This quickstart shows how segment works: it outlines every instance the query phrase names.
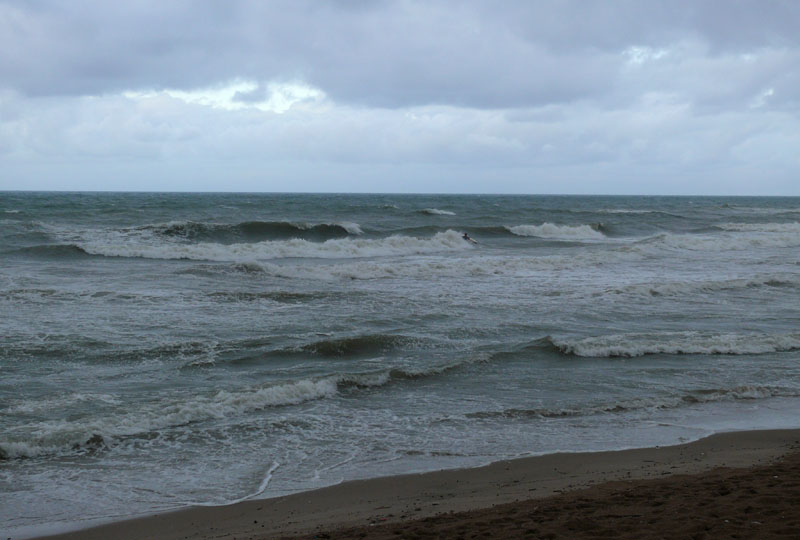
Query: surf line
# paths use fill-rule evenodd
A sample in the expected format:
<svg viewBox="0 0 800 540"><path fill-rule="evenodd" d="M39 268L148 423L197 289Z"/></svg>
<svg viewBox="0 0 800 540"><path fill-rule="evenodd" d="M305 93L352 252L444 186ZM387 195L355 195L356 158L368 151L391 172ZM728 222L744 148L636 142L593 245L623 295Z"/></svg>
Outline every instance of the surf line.
<svg viewBox="0 0 800 540"><path fill-rule="evenodd" d="M184 502L182 506L201 506L205 507L226 506L236 504L256 497L262 494L267 488L273 476L273 473L278 469L280 465L277 461L273 461L270 467L267 471L258 488L255 492L244 496L237 499L220 502Z"/></svg>

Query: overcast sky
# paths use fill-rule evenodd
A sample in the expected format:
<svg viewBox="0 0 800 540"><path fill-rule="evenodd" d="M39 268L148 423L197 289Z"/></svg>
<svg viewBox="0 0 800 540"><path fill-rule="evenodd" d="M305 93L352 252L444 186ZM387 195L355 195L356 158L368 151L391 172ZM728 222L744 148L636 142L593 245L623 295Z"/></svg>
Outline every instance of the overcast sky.
<svg viewBox="0 0 800 540"><path fill-rule="evenodd" d="M211 191L268 191L800 195L800 1L655 1L328 1L0 1L0 189Z"/></svg>

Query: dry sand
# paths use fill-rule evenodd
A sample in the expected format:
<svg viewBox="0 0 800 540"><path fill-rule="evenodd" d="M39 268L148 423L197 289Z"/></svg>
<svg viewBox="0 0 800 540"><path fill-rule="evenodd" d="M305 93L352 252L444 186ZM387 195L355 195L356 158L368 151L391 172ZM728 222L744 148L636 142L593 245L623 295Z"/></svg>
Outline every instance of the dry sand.
<svg viewBox="0 0 800 540"><path fill-rule="evenodd" d="M355 481L280 498L250 501L223 507L192 508L108 525L47 538L70 539L228 539L297 537L302 538L776 538L800 538L800 429L724 433L683 445L612 452L556 454L499 462L485 467Z"/></svg>

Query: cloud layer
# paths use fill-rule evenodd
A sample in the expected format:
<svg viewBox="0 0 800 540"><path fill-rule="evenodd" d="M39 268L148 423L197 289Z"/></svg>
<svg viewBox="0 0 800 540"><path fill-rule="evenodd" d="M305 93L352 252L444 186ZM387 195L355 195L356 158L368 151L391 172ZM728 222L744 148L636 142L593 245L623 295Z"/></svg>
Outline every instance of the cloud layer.
<svg viewBox="0 0 800 540"><path fill-rule="evenodd" d="M793 2L585 2L520 3L387 1L321 3L309 1L284 2L0 2L0 166L0 189L157 189L307 190L312 191L465 191L633 193L742 193L799 194L800 102L800 4Z"/></svg>

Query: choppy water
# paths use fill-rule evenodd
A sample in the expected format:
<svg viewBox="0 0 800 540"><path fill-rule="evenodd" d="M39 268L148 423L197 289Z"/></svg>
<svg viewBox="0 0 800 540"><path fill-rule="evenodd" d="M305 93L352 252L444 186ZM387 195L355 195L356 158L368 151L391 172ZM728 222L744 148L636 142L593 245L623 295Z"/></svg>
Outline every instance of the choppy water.
<svg viewBox="0 0 800 540"><path fill-rule="evenodd" d="M356 478L473 465L528 454L678 443L718 430L760 427L799 427L800 398L800 198L751 198L178 194L0 194L0 522L5 536L25 535L191 504L222 504L250 497L276 496ZM464 231L478 241L476 246L461 239Z"/></svg>

